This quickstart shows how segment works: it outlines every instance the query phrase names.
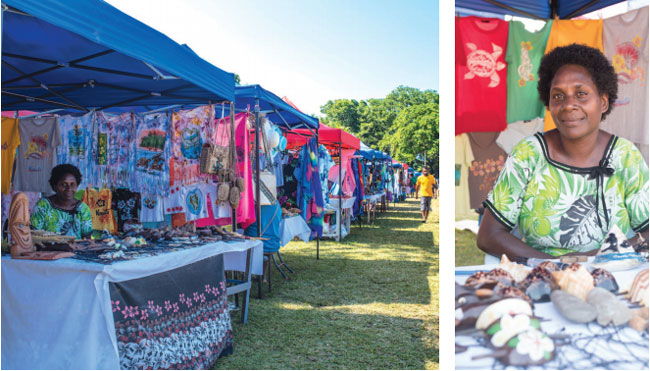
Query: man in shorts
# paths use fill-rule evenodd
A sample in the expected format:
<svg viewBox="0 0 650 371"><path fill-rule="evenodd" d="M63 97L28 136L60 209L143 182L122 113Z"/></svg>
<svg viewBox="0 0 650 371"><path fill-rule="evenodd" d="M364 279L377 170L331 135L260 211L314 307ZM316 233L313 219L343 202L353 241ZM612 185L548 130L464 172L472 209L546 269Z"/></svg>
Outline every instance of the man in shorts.
<svg viewBox="0 0 650 371"><path fill-rule="evenodd" d="M431 206L431 200L433 197L433 187L436 182L434 176L429 174L429 170L426 166L422 168L422 175L418 177L415 187L416 189L416 199L419 195L421 197L420 202L420 208L422 216L422 223L425 223L428 217Z"/></svg>

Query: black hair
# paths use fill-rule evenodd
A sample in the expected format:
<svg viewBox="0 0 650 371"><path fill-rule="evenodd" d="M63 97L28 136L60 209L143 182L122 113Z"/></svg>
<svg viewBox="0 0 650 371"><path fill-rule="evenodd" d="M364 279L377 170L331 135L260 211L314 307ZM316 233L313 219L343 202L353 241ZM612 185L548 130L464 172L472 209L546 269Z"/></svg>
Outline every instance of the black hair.
<svg viewBox="0 0 650 371"><path fill-rule="evenodd" d="M539 79L537 88L539 97L547 108L549 105L551 83L556 73L562 67L569 64L582 66L588 71L601 96L607 93L609 103L607 111L602 114L601 120L605 118L611 111L617 98L618 84L618 80L616 72L605 56L600 50L584 45L574 43L567 46L556 48L542 58L538 72Z"/></svg>
<svg viewBox="0 0 650 371"><path fill-rule="evenodd" d="M78 186L82 180L82 175L80 171L76 166L69 164L61 164L56 166L52 169L50 178L49 183L53 190L54 190L57 183L67 175L69 174L74 176Z"/></svg>

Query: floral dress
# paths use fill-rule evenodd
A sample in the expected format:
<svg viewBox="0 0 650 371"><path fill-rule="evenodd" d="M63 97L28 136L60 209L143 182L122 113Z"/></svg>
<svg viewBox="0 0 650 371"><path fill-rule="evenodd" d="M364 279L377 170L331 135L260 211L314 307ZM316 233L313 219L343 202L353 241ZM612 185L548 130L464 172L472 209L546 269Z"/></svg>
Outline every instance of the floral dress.
<svg viewBox="0 0 650 371"><path fill-rule="evenodd" d="M92 231L92 226L91 213L87 204L80 201L73 210L63 210L53 205L48 198L43 198L36 203L31 216L31 223L32 229L49 231L63 235L73 236L80 238L89 235Z"/></svg>
<svg viewBox="0 0 650 371"><path fill-rule="evenodd" d="M609 230L616 224L627 236L648 229L648 195L649 191L648 176L648 167L638 149L629 141L612 135L599 166L584 168L570 166L550 159L547 143L542 132L525 139L515 146L487 199L484 204L502 224L512 231L516 226L525 243L542 252L555 256L573 252L584 252L599 248Z"/></svg>

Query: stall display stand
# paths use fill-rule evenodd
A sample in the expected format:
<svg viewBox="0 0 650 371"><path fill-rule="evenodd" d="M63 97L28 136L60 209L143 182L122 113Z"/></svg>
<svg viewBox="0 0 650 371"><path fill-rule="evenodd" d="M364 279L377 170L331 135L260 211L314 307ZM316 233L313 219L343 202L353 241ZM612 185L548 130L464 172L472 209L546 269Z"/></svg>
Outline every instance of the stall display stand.
<svg viewBox="0 0 650 371"><path fill-rule="evenodd" d="M356 197L350 197L352 198L343 199L341 203L339 199L333 198L330 201L330 209L326 210L326 214L334 215L336 219L336 226L334 232L331 232L328 227L328 230L323 232L323 237L334 238L337 242L344 238L350 233L352 209L353 208ZM345 225L345 231L343 228Z"/></svg>

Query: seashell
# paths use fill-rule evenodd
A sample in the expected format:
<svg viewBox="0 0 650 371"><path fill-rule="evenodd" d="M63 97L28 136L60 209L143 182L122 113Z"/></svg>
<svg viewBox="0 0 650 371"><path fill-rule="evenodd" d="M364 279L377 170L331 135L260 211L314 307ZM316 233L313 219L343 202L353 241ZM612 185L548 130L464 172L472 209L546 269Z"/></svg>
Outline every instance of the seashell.
<svg viewBox="0 0 650 371"><path fill-rule="evenodd" d="M612 324L619 326L626 323L632 319L632 311L611 292L603 288L597 287L590 291L588 298L588 303L594 305L597 311L597 322L602 326L606 326Z"/></svg>
<svg viewBox="0 0 650 371"><path fill-rule="evenodd" d="M488 280L495 281L499 284L506 286L512 286L514 283L514 279L511 274L504 270L500 268L495 268L487 273L486 277Z"/></svg>
<svg viewBox="0 0 650 371"><path fill-rule="evenodd" d="M532 308L533 302L529 296L528 296L518 288L511 286L499 286L495 291L496 295L503 298L518 298L523 300L527 302Z"/></svg>
<svg viewBox="0 0 650 371"><path fill-rule="evenodd" d="M550 300L550 293L557 286L551 274L551 272L540 265L537 265L517 287L529 297L533 302L546 302ZM556 266L552 263L553 266Z"/></svg>
<svg viewBox="0 0 650 371"><path fill-rule="evenodd" d="M559 270L558 266L554 263L550 261L545 261L541 263L535 268L540 268L544 269L550 273L551 272L559 271Z"/></svg>
<svg viewBox="0 0 650 371"><path fill-rule="evenodd" d="M486 288L490 289L496 285L499 284L506 286L510 286L514 284L514 280L510 274L504 270L499 268L496 268L488 272L480 271L476 272L470 276L466 280L465 285L470 286L477 288Z"/></svg>
<svg viewBox="0 0 650 371"><path fill-rule="evenodd" d="M476 321L476 329L481 330L487 329L491 324L500 319L503 315L508 314L512 316L519 314L526 314L532 317L532 308L526 301L516 298L508 298L506 299L500 300L488 306L479 316Z"/></svg>
<svg viewBox="0 0 650 371"><path fill-rule="evenodd" d="M469 276L466 280L465 283L466 286L477 286L487 281L487 273L484 271L478 271Z"/></svg>
<svg viewBox="0 0 650 371"><path fill-rule="evenodd" d="M601 287L609 291L615 293L619 291L619 287L614 277L610 272L606 270L601 268L597 268L591 272L591 274L594 280L594 287Z"/></svg>
<svg viewBox="0 0 650 371"><path fill-rule="evenodd" d="M561 290L554 290L551 294L551 300L560 314L571 321L581 323L587 323L592 321L597 318L598 312L594 306L575 296Z"/></svg>
<svg viewBox="0 0 650 371"><path fill-rule="evenodd" d="M585 267L580 265L575 271L570 267L562 271L551 273L561 290L582 299L586 302L588 293L594 288L594 282L593 278L589 272Z"/></svg>
<svg viewBox="0 0 650 371"><path fill-rule="evenodd" d="M523 281L528 274L531 268L528 268L523 265L513 262L512 263L504 253L501 258L501 261L497 268L500 268L511 274L514 279L516 283Z"/></svg>
<svg viewBox="0 0 650 371"><path fill-rule="evenodd" d="M649 269L647 268L639 272L635 277L632 282L631 287L627 296L631 303L639 303L644 306L648 308L649 294L648 288L649 282Z"/></svg>

